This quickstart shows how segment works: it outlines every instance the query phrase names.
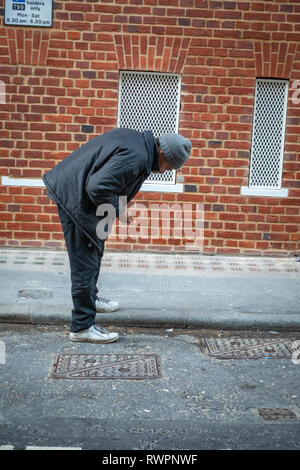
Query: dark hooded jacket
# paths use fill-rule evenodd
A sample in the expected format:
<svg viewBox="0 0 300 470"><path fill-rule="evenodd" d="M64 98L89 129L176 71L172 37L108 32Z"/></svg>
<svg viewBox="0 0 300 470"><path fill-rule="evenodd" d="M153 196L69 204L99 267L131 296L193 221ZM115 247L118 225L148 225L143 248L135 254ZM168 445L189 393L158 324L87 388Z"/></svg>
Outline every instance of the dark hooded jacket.
<svg viewBox="0 0 300 470"><path fill-rule="evenodd" d="M103 242L96 236L96 228L100 219L96 214L97 207L102 204L112 204L116 212L117 218L121 215L119 209L119 196L127 196L127 203L133 198L156 165L158 157L157 148L152 131L139 132L134 130L117 128L92 139L77 149L44 175L43 180L48 190L48 196L63 208L63 209L86 235L99 249L103 254Z"/></svg>

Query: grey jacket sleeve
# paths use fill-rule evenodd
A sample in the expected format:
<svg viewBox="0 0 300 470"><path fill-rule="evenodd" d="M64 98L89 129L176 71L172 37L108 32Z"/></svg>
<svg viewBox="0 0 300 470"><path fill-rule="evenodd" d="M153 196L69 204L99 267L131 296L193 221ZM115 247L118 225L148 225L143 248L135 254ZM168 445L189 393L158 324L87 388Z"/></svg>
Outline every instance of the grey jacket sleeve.
<svg viewBox="0 0 300 470"><path fill-rule="evenodd" d="M116 154L112 157L96 172L90 176L85 189L90 199L97 208L102 204L111 204L114 208L118 218L125 209L124 205L119 203L119 196L127 193L123 192L130 182L132 182L137 176L138 170L126 162L126 156L121 157Z"/></svg>

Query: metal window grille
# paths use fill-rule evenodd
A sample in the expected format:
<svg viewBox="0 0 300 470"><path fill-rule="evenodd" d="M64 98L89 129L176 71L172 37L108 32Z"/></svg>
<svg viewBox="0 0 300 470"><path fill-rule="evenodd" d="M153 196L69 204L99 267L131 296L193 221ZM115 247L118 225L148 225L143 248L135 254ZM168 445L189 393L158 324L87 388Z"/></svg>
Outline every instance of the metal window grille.
<svg viewBox="0 0 300 470"><path fill-rule="evenodd" d="M131 128L139 131L152 130L155 137L165 133L178 133L178 124L180 101L180 88L181 82L180 75L176 74L157 73L153 72L127 71L120 71L119 90L118 119L118 127ZM172 171L166 171L164 174L152 173L144 183L171 184L175 184L176 176L176 170Z"/></svg>
<svg viewBox="0 0 300 470"><path fill-rule="evenodd" d="M256 79L254 114L250 169L249 188L276 189L281 188L283 157L288 89L288 80L262 79Z"/></svg>

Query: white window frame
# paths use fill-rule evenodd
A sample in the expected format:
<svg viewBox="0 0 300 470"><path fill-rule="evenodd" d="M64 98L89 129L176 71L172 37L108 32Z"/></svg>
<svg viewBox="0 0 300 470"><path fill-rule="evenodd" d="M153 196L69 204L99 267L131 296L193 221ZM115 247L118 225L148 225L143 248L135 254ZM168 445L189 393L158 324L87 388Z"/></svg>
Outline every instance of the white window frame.
<svg viewBox="0 0 300 470"><path fill-rule="evenodd" d="M281 146L280 165L278 177L278 184L273 186L269 185L263 186L256 186L251 183L251 179L253 168L253 160L250 156L249 179L248 187L244 186L241 189L241 195L269 196L270 197L288 197L288 188L281 188L282 182L282 173L284 152L285 140L286 119L288 98L288 94L289 82L288 80L264 78L256 78L255 93L253 123L252 133L251 152L255 144L254 140L256 121L256 112L258 104L258 83L264 83L268 82L275 83L280 83L285 82L286 84L284 92L285 93L284 97L283 116L283 125L281 131Z"/></svg>
<svg viewBox="0 0 300 470"><path fill-rule="evenodd" d="M161 72L138 71L134 70L121 70L119 74L119 83L118 106L117 127L122 127L120 120L120 114L122 95L122 78L125 74L148 75L156 75L167 76L174 75L178 78L179 82L177 93L176 111L174 131L178 132L179 120L180 107L181 85L181 74L173 74ZM177 171L173 170L173 176L172 181L156 181L149 179L144 182L141 188L141 191L162 192L183 192L183 184L179 183L176 183L176 172ZM138 128L137 130L147 130Z"/></svg>

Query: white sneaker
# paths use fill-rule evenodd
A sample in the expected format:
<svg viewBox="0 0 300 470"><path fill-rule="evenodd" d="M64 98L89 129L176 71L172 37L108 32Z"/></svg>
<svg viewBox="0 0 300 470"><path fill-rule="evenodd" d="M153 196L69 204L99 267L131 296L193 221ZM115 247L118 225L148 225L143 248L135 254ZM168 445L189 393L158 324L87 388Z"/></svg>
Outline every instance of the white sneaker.
<svg viewBox="0 0 300 470"><path fill-rule="evenodd" d="M116 301L112 301L101 297L97 297L95 304L96 306L96 311L100 313L106 313L113 312L119 309L120 307L119 303Z"/></svg>
<svg viewBox="0 0 300 470"><path fill-rule="evenodd" d="M116 341L119 337L119 334L115 332L110 332L103 328L93 325L89 328L78 332L69 332L69 338L71 341L78 342L101 343L108 343Z"/></svg>

